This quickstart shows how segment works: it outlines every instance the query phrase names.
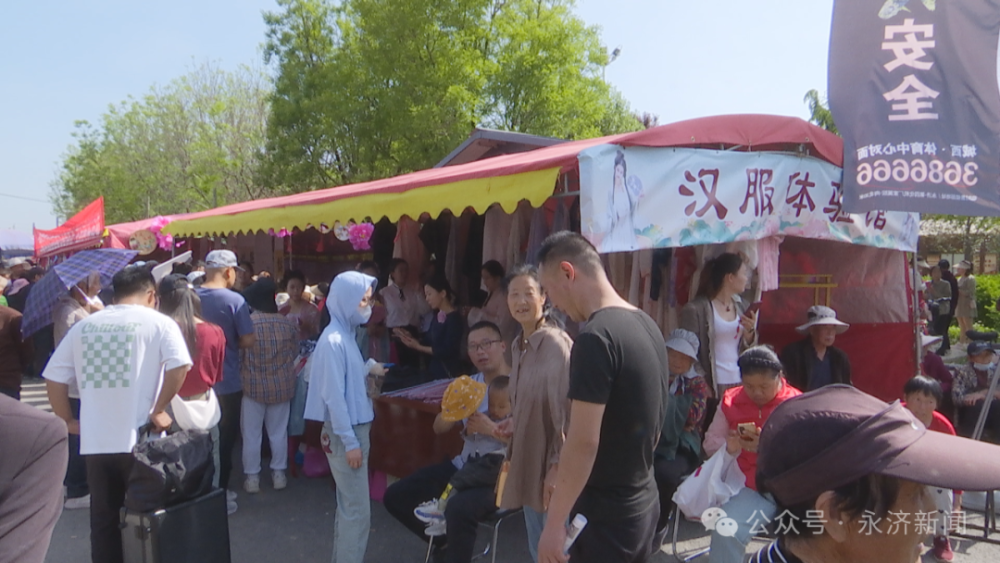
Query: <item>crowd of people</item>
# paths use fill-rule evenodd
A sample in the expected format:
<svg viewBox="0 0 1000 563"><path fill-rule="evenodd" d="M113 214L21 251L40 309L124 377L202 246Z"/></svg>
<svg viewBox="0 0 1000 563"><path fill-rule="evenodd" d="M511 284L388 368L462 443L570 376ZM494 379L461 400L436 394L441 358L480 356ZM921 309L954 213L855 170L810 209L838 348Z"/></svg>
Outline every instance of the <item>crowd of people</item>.
<svg viewBox="0 0 1000 563"><path fill-rule="evenodd" d="M970 342L969 332L973 330L975 320L978 315L976 296L976 279L973 273L973 264L967 260L962 260L956 267L959 278L951 270L951 263L946 259L942 259L932 266L921 258L917 263L917 273L921 276L929 276L931 280L925 281L915 275L915 280L920 291L921 307L921 315L928 325L928 333L941 337L941 343L936 353L944 356L950 351L952 342L948 331L956 319L959 329L959 344L964 347Z"/></svg>
<svg viewBox="0 0 1000 563"><path fill-rule="evenodd" d="M740 524L759 514L768 521L819 510L842 518L818 535L786 533L754 557L759 561L846 561L861 548L895 561L918 540L912 535L877 545L861 538L854 521L866 510L881 514L918 504L949 512L961 508L961 489L984 490L1000 484L969 468L945 475L932 469L944 461L931 450L946 443L980 459L999 458L1000 447L943 441L948 434L971 436L998 359L990 345L967 343L968 365L950 370L932 348L947 337L924 335L921 372L900 390L905 402L890 406L851 388L851 359L834 343L849 327L829 306L811 306L797 331L804 337L777 352L758 336L759 306L745 299L752 272L741 255L725 253L706 263L697 296L682 308L678 327L664 339L660 327L617 294L594 247L580 235L564 232L550 236L538 251L538 266L520 265L507 272L495 261L482 265L484 296L475 307L462 307L446 278L414 279L404 259L390 262L385 287L379 287L380 268L371 261L311 288L302 272L288 271L280 285L227 250L210 251L203 263L179 266L158 282L148 264L127 266L104 288L96 271L62 294L52 311L52 351L46 352L20 336L21 312L0 304L0 391L16 400L22 375L40 369L54 414L65 422L69 437L25 410L9 415L46 433L46 449L36 462L57 470L66 490L51 486L21 533L23 561L39 560L60 509L90 508L92 561L123 561L119 519L140 428L175 429L180 418L218 406L210 424L218 487L226 490L229 513L238 511L232 477L235 446L242 440L243 490L254 495L262 488L263 437L270 449L270 485L276 490L287 488L289 425L296 418L314 421L337 489L333 561L362 563L370 532L369 462L374 411L372 379L400 387L445 379L475 402L459 415L444 408L432 424L437 435L460 429L464 447L458 456L403 477L385 490L384 506L401 525L434 547L436 561L471 562L479 523L503 511L522 510L532 561L647 561L663 542L678 487L708 458L724 455L743 476L744 486L720 508ZM962 263L954 293L941 263L929 270L928 302L938 302L938 322L955 312L962 327L972 322L960 296L974 287L970 264ZM734 533L711 533L711 562L741 562L755 530L743 525ZM16 281L8 283L8 305L20 304L45 272L19 265ZM889 446L889 457L924 460L904 470L858 456ZM944 561L952 558L946 525L934 528L933 554ZM566 525L577 513L587 516L588 525L565 553ZM991 404L984 439L1000 442L1000 406ZM889 439L874 442L871 427L881 425ZM841 559L815 558L823 549L845 554ZM941 487L926 499L917 484ZM848 453L838 439L855 445Z"/></svg>

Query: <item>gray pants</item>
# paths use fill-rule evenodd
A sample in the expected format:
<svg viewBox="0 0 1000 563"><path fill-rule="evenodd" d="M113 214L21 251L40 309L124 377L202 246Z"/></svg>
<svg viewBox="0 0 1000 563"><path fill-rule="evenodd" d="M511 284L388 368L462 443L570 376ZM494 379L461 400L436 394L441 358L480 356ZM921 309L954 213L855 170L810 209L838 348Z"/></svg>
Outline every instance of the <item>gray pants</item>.
<svg viewBox="0 0 1000 563"><path fill-rule="evenodd" d="M363 563L370 531L371 509L368 476L368 463L370 448L370 436L371 424L355 425L353 429L361 447L363 460L361 468L353 469L348 465L345 446L327 421L323 429L322 443L328 444L327 457L336 485L337 506L335 519L333 563Z"/></svg>

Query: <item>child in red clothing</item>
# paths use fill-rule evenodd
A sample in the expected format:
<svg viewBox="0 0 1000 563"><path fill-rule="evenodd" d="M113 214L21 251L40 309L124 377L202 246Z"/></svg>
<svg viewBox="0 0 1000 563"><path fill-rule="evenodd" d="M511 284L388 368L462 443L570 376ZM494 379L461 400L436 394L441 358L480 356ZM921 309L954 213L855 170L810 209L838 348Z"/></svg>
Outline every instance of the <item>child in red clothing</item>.
<svg viewBox="0 0 1000 563"><path fill-rule="evenodd" d="M934 378L918 375L907 382L904 387L904 406L912 412L929 430L953 435L957 435L953 426L945 416L936 411L943 398L941 383ZM961 491L954 491L953 495L947 490L930 488L935 493L937 507L941 515L935 529L932 554L938 561L953 561L953 554L947 534L951 515L961 510Z"/></svg>

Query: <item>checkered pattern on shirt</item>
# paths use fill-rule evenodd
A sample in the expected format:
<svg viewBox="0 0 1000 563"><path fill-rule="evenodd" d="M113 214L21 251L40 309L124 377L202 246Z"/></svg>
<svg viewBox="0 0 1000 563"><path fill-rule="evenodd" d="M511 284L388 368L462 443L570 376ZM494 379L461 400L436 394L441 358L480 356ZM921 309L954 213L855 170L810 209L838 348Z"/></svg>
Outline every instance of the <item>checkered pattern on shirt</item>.
<svg viewBox="0 0 1000 563"><path fill-rule="evenodd" d="M299 352L299 328L296 323L278 314L270 314L257 311L251 314L255 329L256 343L254 347L242 351L241 374L244 395L253 400L265 404L276 404L291 401L294 395L296 379L295 361Z"/></svg>
<svg viewBox="0 0 1000 563"><path fill-rule="evenodd" d="M129 388L132 361L131 352L136 336L132 334L91 334L82 336L81 341L83 349L83 381L82 388L92 388L96 389L111 388Z"/></svg>

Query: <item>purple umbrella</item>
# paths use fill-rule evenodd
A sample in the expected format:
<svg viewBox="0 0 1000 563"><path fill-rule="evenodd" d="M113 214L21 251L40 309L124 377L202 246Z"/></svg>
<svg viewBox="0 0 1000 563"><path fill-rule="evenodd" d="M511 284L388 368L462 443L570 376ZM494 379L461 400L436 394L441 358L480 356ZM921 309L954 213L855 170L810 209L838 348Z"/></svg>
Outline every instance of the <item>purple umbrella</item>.
<svg viewBox="0 0 1000 563"><path fill-rule="evenodd" d="M53 267L43 278L32 287L27 299L22 326L22 334L25 339L52 322L52 311L58 299L72 287L88 277L93 272L99 272L102 286L109 285L114 275L121 270L137 255L137 251L116 249L97 249L81 251L67 260Z"/></svg>

